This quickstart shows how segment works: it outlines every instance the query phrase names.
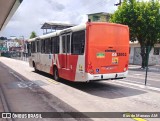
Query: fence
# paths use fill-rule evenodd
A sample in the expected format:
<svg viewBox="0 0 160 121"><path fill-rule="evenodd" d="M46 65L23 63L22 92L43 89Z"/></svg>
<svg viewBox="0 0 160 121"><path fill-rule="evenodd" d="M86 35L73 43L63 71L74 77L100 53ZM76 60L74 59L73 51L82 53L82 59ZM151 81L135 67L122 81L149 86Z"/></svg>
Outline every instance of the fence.
<svg viewBox="0 0 160 121"><path fill-rule="evenodd" d="M28 53L20 52L13 52L7 51L9 52L2 52L1 55L2 56L15 59L19 60L28 61Z"/></svg>

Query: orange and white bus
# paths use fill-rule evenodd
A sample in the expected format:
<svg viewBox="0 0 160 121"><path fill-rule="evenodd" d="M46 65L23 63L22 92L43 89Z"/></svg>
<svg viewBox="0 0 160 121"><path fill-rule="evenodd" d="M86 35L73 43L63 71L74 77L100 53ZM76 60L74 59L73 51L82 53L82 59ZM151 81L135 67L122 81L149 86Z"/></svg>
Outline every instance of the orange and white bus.
<svg viewBox="0 0 160 121"><path fill-rule="evenodd" d="M128 72L129 54L129 30L128 26L118 24L102 22L88 22L82 25L76 26L59 31L44 35L28 40L31 46L31 55L29 58L29 64L37 70L52 74L55 80L59 80L61 78L72 81L78 81L83 82L93 80L121 79L126 77Z"/></svg>

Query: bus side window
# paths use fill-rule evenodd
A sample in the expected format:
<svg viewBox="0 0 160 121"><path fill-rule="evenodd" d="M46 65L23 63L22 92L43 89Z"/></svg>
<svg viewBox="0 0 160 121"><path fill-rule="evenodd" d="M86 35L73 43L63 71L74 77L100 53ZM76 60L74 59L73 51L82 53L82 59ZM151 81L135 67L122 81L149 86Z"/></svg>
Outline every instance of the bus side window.
<svg viewBox="0 0 160 121"><path fill-rule="evenodd" d="M41 40L41 53L45 53L45 41L43 40Z"/></svg>
<svg viewBox="0 0 160 121"><path fill-rule="evenodd" d="M35 49L36 51L35 41L31 42L31 53L35 53L36 52Z"/></svg>
<svg viewBox="0 0 160 121"><path fill-rule="evenodd" d="M64 36L66 35L62 36L62 53L66 53L66 50L65 39L66 36Z"/></svg>
<svg viewBox="0 0 160 121"><path fill-rule="evenodd" d="M83 55L84 54L85 40L85 31L77 31L79 32L75 32L72 34L72 38L71 42L72 40L71 45L71 53L77 55Z"/></svg>
<svg viewBox="0 0 160 121"><path fill-rule="evenodd" d="M29 57L30 55L31 57L31 43L27 43L27 47L28 53L27 51Z"/></svg>
<svg viewBox="0 0 160 121"><path fill-rule="evenodd" d="M46 39L45 40L45 54L50 54L51 52L51 40L52 39L48 38Z"/></svg>
<svg viewBox="0 0 160 121"><path fill-rule="evenodd" d="M50 40L52 40L52 53L54 54L58 54L59 52L59 37L57 36L58 37L54 37Z"/></svg>
<svg viewBox="0 0 160 121"><path fill-rule="evenodd" d="M49 54L53 53L52 52L52 39L50 37L49 42Z"/></svg>
<svg viewBox="0 0 160 121"><path fill-rule="evenodd" d="M67 40L66 41L67 49L66 47L67 51L66 49L67 53L70 53L70 49L71 51L70 46L70 35L67 35Z"/></svg>
<svg viewBox="0 0 160 121"><path fill-rule="evenodd" d="M40 42L42 41L38 40L37 43L37 52L41 52L41 43Z"/></svg>

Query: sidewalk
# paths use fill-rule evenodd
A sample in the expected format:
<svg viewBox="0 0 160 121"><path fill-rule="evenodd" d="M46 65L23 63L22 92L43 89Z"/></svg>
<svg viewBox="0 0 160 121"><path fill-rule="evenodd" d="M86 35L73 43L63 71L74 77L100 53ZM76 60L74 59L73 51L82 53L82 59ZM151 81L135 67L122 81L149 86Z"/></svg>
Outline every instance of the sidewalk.
<svg viewBox="0 0 160 121"><path fill-rule="evenodd" d="M148 71L155 72L160 72L160 65L150 65L152 66L148 66ZM129 70L141 70L144 71L142 70L146 71L146 69L141 69L141 65L129 65L128 69L129 67Z"/></svg>

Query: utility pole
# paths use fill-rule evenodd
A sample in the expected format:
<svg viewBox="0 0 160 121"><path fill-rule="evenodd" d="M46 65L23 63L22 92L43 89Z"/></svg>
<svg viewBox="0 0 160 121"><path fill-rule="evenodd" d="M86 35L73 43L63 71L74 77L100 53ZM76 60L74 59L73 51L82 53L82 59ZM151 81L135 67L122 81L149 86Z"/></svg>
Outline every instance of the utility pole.
<svg viewBox="0 0 160 121"><path fill-rule="evenodd" d="M118 1L120 2L113 5L117 6L121 5L122 1L120 0Z"/></svg>

